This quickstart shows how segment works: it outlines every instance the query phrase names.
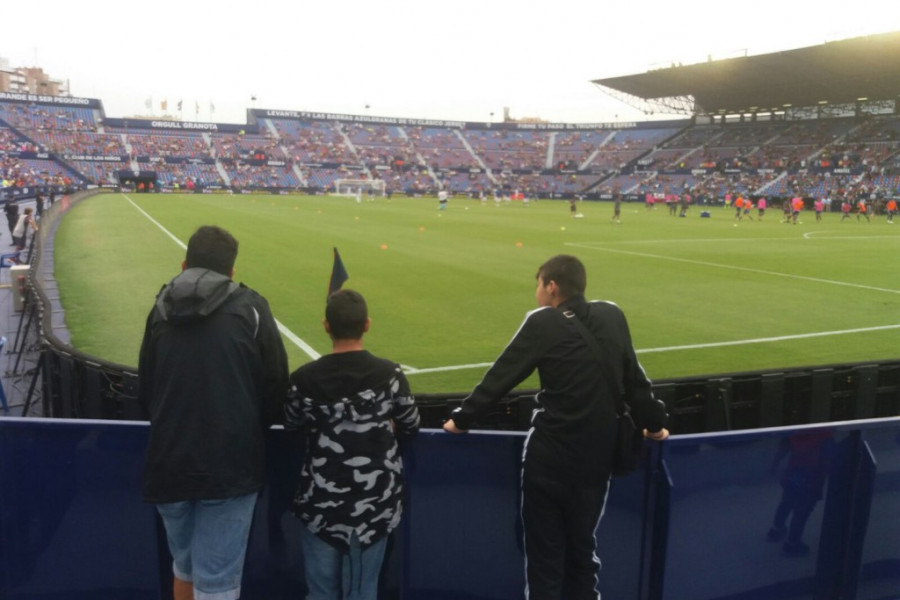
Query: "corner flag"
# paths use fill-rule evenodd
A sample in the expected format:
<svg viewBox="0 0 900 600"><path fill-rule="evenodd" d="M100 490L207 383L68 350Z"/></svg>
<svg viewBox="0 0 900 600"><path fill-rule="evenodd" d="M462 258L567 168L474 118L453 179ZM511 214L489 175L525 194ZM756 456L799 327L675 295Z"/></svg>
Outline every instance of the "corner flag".
<svg viewBox="0 0 900 600"><path fill-rule="evenodd" d="M349 277L338 252L336 246L333 250L333 266L329 284L328 294L329 296L337 290L341 289L342 285Z"/></svg>

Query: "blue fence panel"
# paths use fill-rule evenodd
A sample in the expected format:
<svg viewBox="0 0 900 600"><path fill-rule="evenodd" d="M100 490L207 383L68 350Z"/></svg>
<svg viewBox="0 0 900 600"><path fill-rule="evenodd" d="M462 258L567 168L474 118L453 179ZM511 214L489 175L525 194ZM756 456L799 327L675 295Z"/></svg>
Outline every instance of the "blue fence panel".
<svg viewBox="0 0 900 600"><path fill-rule="evenodd" d="M155 512L140 500L141 472L148 428L144 426L123 426L118 423L1 419L0 428L0 598L18 599L131 600L158 598L160 566L157 551Z"/></svg>
<svg viewBox="0 0 900 600"><path fill-rule="evenodd" d="M598 530L598 554L603 562L600 585L606 597L691 600L829 598L880 600L898 597L900 577L900 419L732 433L678 436L654 448L644 471L613 481L605 515ZM145 600L171 597L171 571L162 530L152 508L140 499L141 472L147 433L147 424L123 422L0 419L0 600L110 599ZM405 451L410 500L401 530L392 539L383 579L382 599L516 600L522 598L524 562L520 539L518 479L523 433L474 433L458 437L427 429ZM251 534L242 599L302 598L305 592L298 536L300 523L289 510L302 458L302 440L296 435L274 430L268 440L270 482L261 494ZM808 519L795 521L803 546L784 549L794 517L807 507ZM780 523L779 511L786 513L784 533L769 531Z"/></svg>
<svg viewBox="0 0 900 600"><path fill-rule="evenodd" d="M860 600L882 600L900 597L900 426L865 429L863 433L866 453L871 456L874 473L873 497L862 544L861 563L856 598Z"/></svg>
<svg viewBox="0 0 900 600"><path fill-rule="evenodd" d="M757 431L731 434L708 434L677 437L663 445L664 465L671 487L665 511L668 519L662 598L702 600L804 598L855 598L877 600L897 598L900 585L900 540L897 523L900 510L897 495L898 423L896 419L877 422L860 422Z"/></svg>

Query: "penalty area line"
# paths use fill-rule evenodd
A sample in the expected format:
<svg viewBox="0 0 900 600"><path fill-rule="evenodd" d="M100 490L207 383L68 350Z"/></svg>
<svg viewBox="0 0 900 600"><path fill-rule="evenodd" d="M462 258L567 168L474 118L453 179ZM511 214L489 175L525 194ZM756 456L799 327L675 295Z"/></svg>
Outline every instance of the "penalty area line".
<svg viewBox="0 0 900 600"><path fill-rule="evenodd" d="M321 354L300 338L276 318L275 321L278 329L287 339L293 343L309 356L313 360L320 358ZM187 245L179 239L139 206L126 194L122 194L125 199L135 207L138 211L155 225L184 250L187 250Z"/></svg>
<svg viewBox="0 0 900 600"><path fill-rule="evenodd" d="M403 367L405 373L411 375L429 373L443 372L481 368L486 368L492 366L494 362L485 362L481 363L477 363L428 368L417 369L412 367Z"/></svg>

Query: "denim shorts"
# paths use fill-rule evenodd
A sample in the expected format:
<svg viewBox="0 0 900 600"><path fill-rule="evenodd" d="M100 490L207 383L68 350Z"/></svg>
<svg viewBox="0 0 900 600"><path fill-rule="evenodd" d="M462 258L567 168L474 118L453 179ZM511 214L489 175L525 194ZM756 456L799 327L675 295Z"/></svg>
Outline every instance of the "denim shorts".
<svg viewBox="0 0 900 600"><path fill-rule="evenodd" d="M170 551L173 557L173 574L179 579L193 583L195 600L236 600L240 595L242 573L251 523L258 492L242 496L218 500L200 500L158 504L157 509L164 522Z"/></svg>

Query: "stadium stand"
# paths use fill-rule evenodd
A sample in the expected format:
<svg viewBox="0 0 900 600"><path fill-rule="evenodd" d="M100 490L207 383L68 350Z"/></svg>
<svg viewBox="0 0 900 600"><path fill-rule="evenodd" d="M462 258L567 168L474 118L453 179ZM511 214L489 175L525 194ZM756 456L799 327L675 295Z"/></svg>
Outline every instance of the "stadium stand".
<svg viewBox="0 0 900 600"><path fill-rule="evenodd" d="M818 197L869 194L884 197L897 193L900 117L890 115L695 124L684 121L614 127L568 129L564 126L535 129L506 124L420 125L414 122L387 124L357 116L260 118L254 128L226 131L209 130L161 131L135 121L106 125L100 103L97 108L56 106L0 101L0 145L7 154L26 153L14 168L7 159L6 169L33 186L62 177L99 185L115 185L124 171L155 173L162 190L191 188L280 189L328 192L337 178L383 178L390 192L422 196L443 188L455 194L508 195L519 191L533 197L566 197L609 198L612 194L687 193L711 202L722 202L727 194Z"/></svg>

